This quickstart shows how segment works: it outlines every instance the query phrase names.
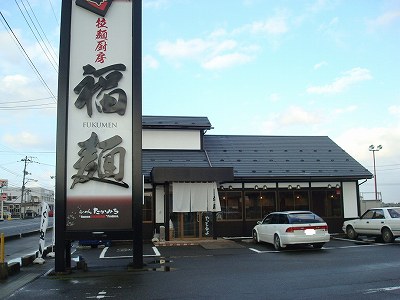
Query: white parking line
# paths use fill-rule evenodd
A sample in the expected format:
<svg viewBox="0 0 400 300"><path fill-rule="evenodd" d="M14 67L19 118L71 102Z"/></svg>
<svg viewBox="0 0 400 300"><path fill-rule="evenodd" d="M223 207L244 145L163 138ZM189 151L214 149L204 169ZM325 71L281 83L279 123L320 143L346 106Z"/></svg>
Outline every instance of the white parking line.
<svg viewBox="0 0 400 300"><path fill-rule="evenodd" d="M359 245L339 246L337 247L323 247L320 249L324 250L341 249L354 248L367 247L386 246L393 245L389 243L388 244L380 243L372 243L368 241L364 241L360 240L355 241L347 239L339 238L333 238L331 239L342 241L353 242L362 243ZM268 250L262 251L264 250L258 250L254 248L247 248L250 250L259 254L264 253L280 253L281 251ZM295 250L285 250L286 252L289 251L297 251ZM317 250L315 249L309 249L312 250Z"/></svg>
<svg viewBox="0 0 400 300"><path fill-rule="evenodd" d="M400 286L396 286L392 287L380 288L373 289L369 289L364 291L364 294L369 294L381 292L390 291L399 290L400 288Z"/></svg>
<svg viewBox="0 0 400 300"><path fill-rule="evenodd" d="M373 241L356 240L352 240L344 238L340 238L332 237L333 240L345 241L350 242L355 242L368 244L370 243L374 243L376 245L389 245L387 244L381 243L377 243Z"/></svg>
<svg viewBox="0 0 400 300"><path fill-rule="evenodd" d="M126 258L130 258L134 257L132 255L124 256L118 256L106 257L105 255L109 248L110 247L104 247L104 248L101 253L99 257L101 259L117 259ZM154 254L143 255L143 257L157 257L161 256L161 255L158 249L154 246L152 248L154 252Z"/></svg>
<svg viewBox="0 0 400 300"><path fill-rule="evenodd" d="M161 254L157 248L158 247L153 246L155 247L152 247L152 248L155 253L155 255L153 255L158 257L162 255Z"/></svg>
<svg viewBox="0 0 400 300"><path fill-rule="evenodd" d="M275 251L277 250L274 251L270 251L272 250L268 251L262 251L252 248L250 248L248 249L257 253L279 253L279 251Z"/></svg>
<svg viewBox="0 0 400 300"><path fill-rule="evenodd" d="M357 243L361 243L362 245L343 246L341 247L333 247L333 249L336 248L352 248L357 247L376 246L385 246L394 245L391 243L378 243L371 241L355 240L351 240L343 238L333 238L331 239L342 241L352 242Z"/></svg>

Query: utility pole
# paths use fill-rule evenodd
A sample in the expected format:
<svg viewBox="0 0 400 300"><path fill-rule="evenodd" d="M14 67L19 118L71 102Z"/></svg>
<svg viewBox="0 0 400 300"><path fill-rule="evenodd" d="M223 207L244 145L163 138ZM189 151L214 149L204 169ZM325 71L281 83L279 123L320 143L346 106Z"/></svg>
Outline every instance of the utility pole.
<svg viewBox="0 0 400 300"><path fill-rule="evenodd" d="M21 201L20 214L20 218L25 218L25 208L23 214L22 212L22 208L24 205L24 200L25 186L26 182L25 180L25 176L29 174L26 170L27 164L30 163L34 162L32 159L32 157L28 158L27 156L23 159L20 160L25 162L24 163L23 178L21 193Z"/></svg>

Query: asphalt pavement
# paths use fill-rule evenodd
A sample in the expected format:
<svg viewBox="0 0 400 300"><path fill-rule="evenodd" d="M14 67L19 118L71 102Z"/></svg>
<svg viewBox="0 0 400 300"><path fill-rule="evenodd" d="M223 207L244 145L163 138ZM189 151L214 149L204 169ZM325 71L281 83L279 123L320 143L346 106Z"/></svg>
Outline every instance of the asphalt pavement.
<svg viewBox="0 0 400 300"><path fill-rule="evenodd" d="M23 236L28 235L34 232L39 232L40 228L41 217L30 219L19 219L5 220L0 223L0 232L4 234L6 240L14 238L18 238ZM48 228L53 228L53 218L49 218Z"/></svg>
<svg viewBox="0 0 400 300"><path fill-rule="evenodd" d="M42 265L34 265L22 268L20 274L0 283L0 299L101 299L105 298L124 299L312 299L400 299L400 277L398 273L400 262L397 256L400 245L399 240L392 244L383 244L372 241L353 241L336 238L320 249L296 247L276 252L272 245L262 243L256 244L249 239L243 239L234 241L221 239L204 242L159 244L148 243L144 244L143 268L138 270L130 267L134 253L134 245L128 242L115 244L110 247L100 247L96 249L89 247L73 247L73 263L71 272L67 274L54 274L54 258L46 258L46 263Z"/></svg>

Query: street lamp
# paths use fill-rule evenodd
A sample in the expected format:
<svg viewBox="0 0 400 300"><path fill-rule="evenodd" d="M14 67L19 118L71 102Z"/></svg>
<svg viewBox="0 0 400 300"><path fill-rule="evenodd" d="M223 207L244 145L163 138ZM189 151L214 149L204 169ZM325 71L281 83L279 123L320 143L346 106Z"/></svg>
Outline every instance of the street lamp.
<svg viewBox="0 0 400 300"><path fill-rule="evenodd" d="M369 146L369 151L372 151L373 155L373 159L374 175L375 194L375 200L378 200L377 191L377 186L376 171L375 156L375 152L380 150L382 149L382 145L379 145L375 148L374 144Z"/></svg>

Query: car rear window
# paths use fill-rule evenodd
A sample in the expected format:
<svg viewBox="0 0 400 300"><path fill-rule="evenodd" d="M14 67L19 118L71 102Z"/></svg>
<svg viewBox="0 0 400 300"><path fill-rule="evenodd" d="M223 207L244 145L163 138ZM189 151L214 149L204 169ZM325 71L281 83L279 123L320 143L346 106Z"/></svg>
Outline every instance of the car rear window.
<svg viewBox="0 0 400 300"><path fill-rule="evenodd" d="M314 223L324 223L323 219L320 217L312 213L293 213L288 215L290 225L291 224L295 224Z"/></svg>
<svg viewBox="0 0 400 300"><path fill-rule="evenodd" d="M389 215L390 213L391 218L400 218L400 208L395 208L397 209L388 209Z"/></svg>

